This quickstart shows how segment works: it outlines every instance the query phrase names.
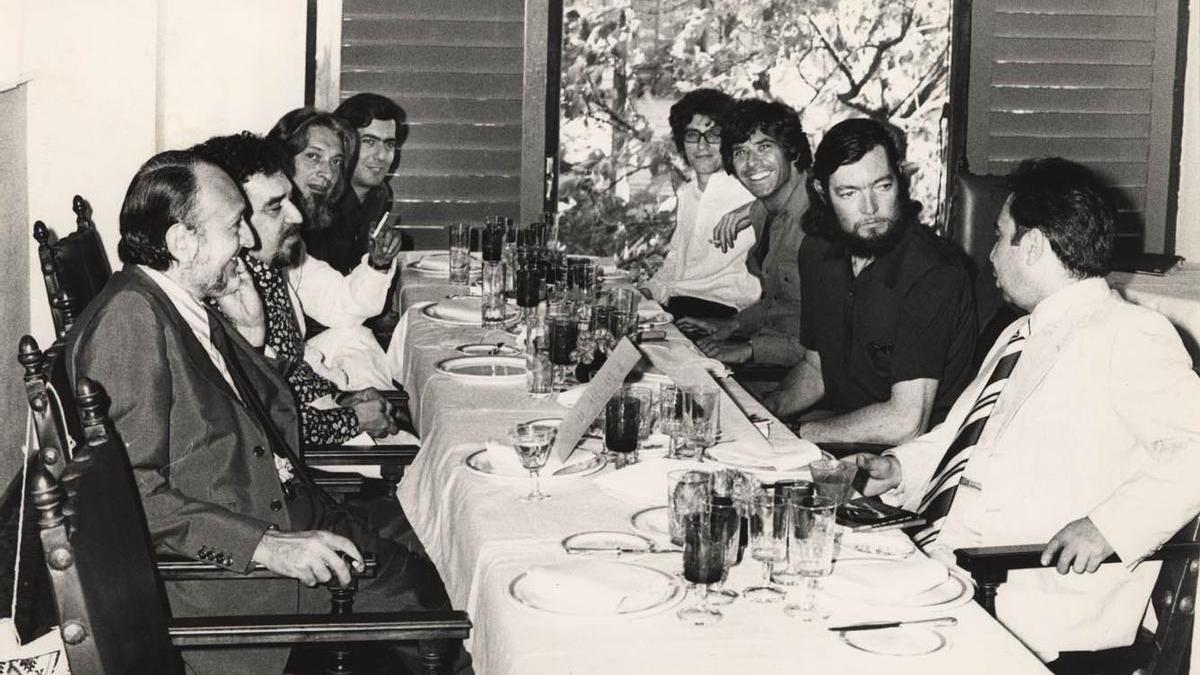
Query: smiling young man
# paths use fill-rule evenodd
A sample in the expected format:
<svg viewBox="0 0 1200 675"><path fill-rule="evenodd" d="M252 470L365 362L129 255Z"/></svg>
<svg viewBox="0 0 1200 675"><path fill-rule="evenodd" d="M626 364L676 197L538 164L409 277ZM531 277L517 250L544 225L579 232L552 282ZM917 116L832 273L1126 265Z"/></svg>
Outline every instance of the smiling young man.
<svg viewBox="0 0 1200 675"><path fill-rule="evenodd" d="M804 423L800 434L813 441L857 441L894 444L910 439L941 420L970 378L971 357L976 335L974 303L967 275L953 250L916 220L918 206L910 200L896 145L884 126L867 119L850 119L833 126L822 140L814 159L812 184L816 203L805 218L810 235L802 245L799 258L801 283L805 291L802 306L804 357L765 400L767 407L782 418L817 406L833 415Z"/></svg>
<svg viewBox="0 0 1200 675"><path fill-rule="evenodd" d="M714 89L697 89L685 94L670 108L669 121L674 144L694 174L694 178L677 186L676 224L663 265L647 283L644 291L666 307L674 317L727 318L758 300L761 290L758 279L746 272L745 259L755 240L753 233L742 234L726 251L711 246L711 230L723 215L755 199L736 178L722 171L720 150L721 122L734 104L733 97Z"/></svg>
<svg viewBox="0 0 1200 675"><path fill-rule="evenodd" d="M797 113L785 104L754 99L736 102L721 131L721 163L755 198L748 208L748 218L757 240L746 257L746 269L760 281L762 291L757 301L728 318L685 318L678 322L682 330L702 336L696 342L706 354L727 363L795 364L805 353L800 342L800 280L795 261L804 234L800 223L810 204L804 184L813 157Z"/></svg>

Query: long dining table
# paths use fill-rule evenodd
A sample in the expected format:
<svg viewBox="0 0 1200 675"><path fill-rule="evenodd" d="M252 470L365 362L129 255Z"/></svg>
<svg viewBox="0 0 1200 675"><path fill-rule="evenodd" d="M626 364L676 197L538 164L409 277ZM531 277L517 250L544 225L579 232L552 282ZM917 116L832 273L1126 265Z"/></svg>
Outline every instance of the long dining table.
<svg viewBox="0 0 1200 675"><path fill-rule="evenodd" d="M592 475L542 480L549 500L533 503L517 501L530 488L526 477L486 475L465 465L463 461L516 422L567 415L569 409L555 397L533 398L520 377L482 383L439 370L438 363L463 354L456 348L465 344L516 344L511 332L439 320L425 308L466 292L465 287L449 285L444 275L416 270L411 255L405 262L399 303L403 313L389 350L395 375L410 393L414 422L422 438L422 449L400 484L398 496L418 536L443 578L453 606L468 611L475 628L467 645L482 675L621 673L810 672L835 673L1045 673L1043 663L970 599L969 583L961 597L929 607L881 606L818 595L833 611L828 623L808 624L786 616L780 604L758 604L743 598L721 608L725 618L710 627L685 624L676 617L677 608L693 601L691 592L643 612L600 616L530 607L516 598L515 581L533 569L581 559L563 549L564 538L586 531L635 532L630 518L655 503L645 488L633 490L639 473L661 482L659 506L667 501L661 465L695 466L695 462L651 458L616 472L610 465ZM730 378L716 378L723 390L722 431L763 443L761 429L769 425L766 441L779 454L802 460L804 451L819 455L814 446L794 436ZM882 655L877 651L909 651L903 636L876 640L883 648L866 651L826 626L863 621L927 618L931 616L952 616L957 624L934 632L931 653L910 656ZM682 569L682 556L676 551L600 557L663 572L671 579ZM746 551L745 560L730 570L727 586L738 591L758 581L762 570ZM671 325L665 345L685 360L704 356ZM789 474L756 471L764 483ZM878 534L907 541L900 532Z"/></svg>

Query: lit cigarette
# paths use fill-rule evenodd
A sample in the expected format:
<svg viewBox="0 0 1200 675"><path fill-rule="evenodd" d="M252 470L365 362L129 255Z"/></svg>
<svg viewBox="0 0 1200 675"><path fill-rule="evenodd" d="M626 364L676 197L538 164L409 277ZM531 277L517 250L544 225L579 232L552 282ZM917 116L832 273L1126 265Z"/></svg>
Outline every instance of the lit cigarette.
<svg viewBox="0 0 1200 675"><path fill-rule="evenodd" d="M376 238L384 224L390 216L390 211L386 211L382 216L377 225L374 229L371 235L372 239Z"/></svg>

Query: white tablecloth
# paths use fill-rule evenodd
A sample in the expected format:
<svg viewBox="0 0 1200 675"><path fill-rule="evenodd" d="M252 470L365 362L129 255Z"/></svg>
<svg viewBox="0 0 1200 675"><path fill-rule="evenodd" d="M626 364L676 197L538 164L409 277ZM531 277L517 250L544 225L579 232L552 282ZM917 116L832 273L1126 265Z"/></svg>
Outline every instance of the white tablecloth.
<svg viewBox="0 0 1200 675"><path fill-rule="evenodd" d="M535 566L572 559L560 545L567 535L588 530L632 531L630 519L641 507L595 486L595 477L544 479L541 487L552 499L530 505L516 500L530 489L527 478L496 478L467 470L462 459L514 422L565 412L554 399L532 399L521 385L474 385L433 371L438 360L455 355L454 346L467 342L496 341L495 331L437 324L413 311L404 330L403 378L423 440L423 450L400 483L399 497L408 517L444 579L452 604L468 612L475 626L468 645L480 675L620 673L772 673L805 670L824 673L1046 673L1038 660L973 602L937 613L957 616L960 625L943 630L949 646L934 654L918 657L883 657L855 650L830 632L786 618L780 605L761 605L742 600L722 609L726 619L712 627L687 626L676 619L675 606L635 619L586 618L549 614L520 605L509 595L513 578ZM728 433L757 433L735 408L770 419L770 415L731 380L722 383L729 397L721 409ZM680 553L622 557L673 573L681 569ZM407 278L406 305L446 295L446 286L414 284ZM761 571L748 557L731 571L729 587L739 589L754 582ZM806 446L776 421L768 441L780 451L796 451ZM898 616L834 605L836 621L876 620Z"/></svg>

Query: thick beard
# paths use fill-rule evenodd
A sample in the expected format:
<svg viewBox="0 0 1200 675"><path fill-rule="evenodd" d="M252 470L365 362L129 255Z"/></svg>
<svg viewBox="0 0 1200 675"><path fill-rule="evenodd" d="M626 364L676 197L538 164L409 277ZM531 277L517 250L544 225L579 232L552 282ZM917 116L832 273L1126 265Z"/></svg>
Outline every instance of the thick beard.
<svg viewBox="0 0 1200 675"><path fill-rule="evenodd" d="M330 227L333 221L332 209L327 196L314 197L307 194L301 193L305 220L305 227L312 230L321 230Z"/></svg>
<svg viewBox="0 0 1200 675"><path fill-rule="evenodd" d="M276 268L289 268L295 266L300 260L303 250L303 240L299 237L295 237L293 241L288 245L281 246L276 252L272 258L270 265Z"/></svg>
<svg viewBox="0 0 1200 675"><path fill-rule="evenodd" d="M841 239L847 249L853 256L865 258L872 258L880 256L892 250L903 237L908 227L907 222L902 219L893 219L887 232L882 235L868 238L862 237L854 233L841 230Z"/></svg>

